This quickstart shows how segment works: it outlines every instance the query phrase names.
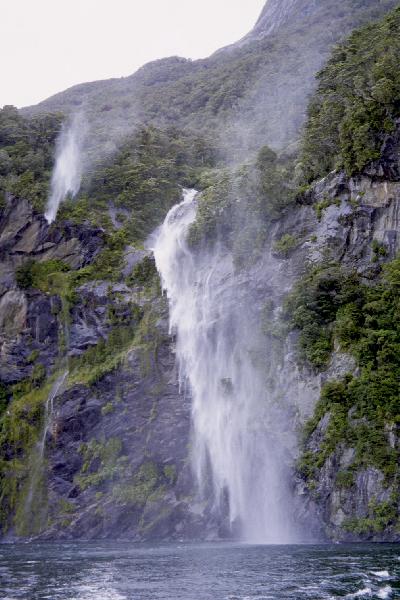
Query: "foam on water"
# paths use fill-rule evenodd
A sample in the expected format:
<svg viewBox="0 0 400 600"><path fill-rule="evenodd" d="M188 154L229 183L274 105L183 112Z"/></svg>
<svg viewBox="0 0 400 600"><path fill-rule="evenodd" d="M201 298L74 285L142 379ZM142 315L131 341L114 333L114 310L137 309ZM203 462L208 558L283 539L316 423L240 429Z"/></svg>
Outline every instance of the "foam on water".
<svg viewBox="0 0 400 600"><path fill-rule="evenodd" d="M380 589L377 593L378 598L385 600L385 599L389 599L392 595L392 590L391 586L385 586L385 587Z"/></svg>
<svg viewBox="0 0 400 600"><path fill-rule="evenodd" d="M377 577L381 579L388 579L390 576L389 572L387 570L383 570L381 571L371 571L372 574Z"/></svg>
<svg viewBox="0 0 400 600"><path fill-rule="evenodd" d="M371 597L372 595L372 590L370 587L366 587L359 590L354 593L348 594L344 597L351 599L352 598L367 597Z"/></svg>

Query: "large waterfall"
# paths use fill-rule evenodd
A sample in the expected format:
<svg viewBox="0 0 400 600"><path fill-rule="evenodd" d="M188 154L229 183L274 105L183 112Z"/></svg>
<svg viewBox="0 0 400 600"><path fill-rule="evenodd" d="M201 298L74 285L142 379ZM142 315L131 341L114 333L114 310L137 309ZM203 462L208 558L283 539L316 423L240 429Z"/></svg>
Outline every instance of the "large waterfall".
<svg viewBox="0 0 400 600"><path fill-rule="evenodd" d="M239 291L241 285L228 253L216 248L204 252L192 251L186 241L188 230L196 215L196 191L185 189L183 201L169 212L154 244L154 255L169 302L171 333L176 334L177 355L182 389L191 395L193 432L192 449L193 466L202 499L212 501L214 511L228 511L231 526L245 541L272 543L297 541L289 516L288 470L283 441L288 426L279 404L279 394L268 389L268 380L272 376L263 357L269 353L259 342L260 323L254 322L248 296Z"/></svg>

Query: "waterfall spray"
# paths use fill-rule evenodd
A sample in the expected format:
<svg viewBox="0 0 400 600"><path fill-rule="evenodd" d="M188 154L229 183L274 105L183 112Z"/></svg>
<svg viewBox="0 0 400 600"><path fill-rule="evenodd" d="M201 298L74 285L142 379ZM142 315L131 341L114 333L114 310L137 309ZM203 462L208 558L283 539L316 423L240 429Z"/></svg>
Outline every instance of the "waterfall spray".
<svg viewBox="0 0 400 600"><path fill-rule="evenodd" d="M212 491L214 510L221 511L228 504L230 521L233 528L240 531L243 539L254 542L280 543L296 541L290 517L288 481L289 477L282 440L287 432L287 421L277 398L268 388L263 374L264 364L257 364L256 337L252 332L259 329L259 324L251 321L249 306L240 301L240 283L234 274L231 258L216 247L204 252L192 252L186 241L188 230L196 215L196 191L184 190L184 201L171 210L159 232L154 247L155 260L162 279L162 285L168 296L170 309L170 327L177 337L177 357L179 362L181 383L187 382L192 399L193 434L192 451L193 467L203 499L207 499Z"/></svg>
<svg viewBox="0 0 400 600"><path fill-rule="evenodd" d="M73 197L78 193L80 186L82 174L82 147L85 135L85 122L81 113L73 117L69 124L63 126L57 142L56 159L51 181L50 195L48 201L45 214L48 223L52 223L55 219L61 202L69 195Z"/></svg>

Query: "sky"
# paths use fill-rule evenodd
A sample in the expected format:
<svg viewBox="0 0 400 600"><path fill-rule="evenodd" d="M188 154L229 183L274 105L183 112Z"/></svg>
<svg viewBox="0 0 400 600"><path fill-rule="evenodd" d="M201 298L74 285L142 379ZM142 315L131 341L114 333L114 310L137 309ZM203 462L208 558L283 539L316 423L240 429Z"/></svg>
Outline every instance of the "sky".
<svg viewBox="0 0 400 600"><path fill-rule="evenodd" d="M84 82L130 75L145 63L155 59L176 55L194 59L206 57L219 48L238 40L253 27L264 5L266 0L0 0L0 53L1 59L0 92L0 106L11 104L20 107L34 104L73 85Z"/></svg>

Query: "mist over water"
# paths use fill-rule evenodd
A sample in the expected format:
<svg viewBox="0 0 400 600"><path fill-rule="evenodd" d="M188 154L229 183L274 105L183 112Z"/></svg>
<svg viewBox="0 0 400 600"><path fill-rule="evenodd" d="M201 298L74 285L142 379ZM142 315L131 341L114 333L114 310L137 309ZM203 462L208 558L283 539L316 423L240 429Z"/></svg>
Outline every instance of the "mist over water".
<svg viewBox="0 0 400 600"><path fill-rule="evenodd" d="M185 189L183 202L171 210L159 232L154 248L155 259L170 306L170 329L177 337L176 345L181 385L191 395L193 432L192 449L193 468L197 479L201 500L213 498L214 510L222 514L228 512L232 532L247 541L259 543L285 543L297 541L297 533L291 519L289 480L289 463L282 440L288 435L287 419L278 398L266 384L265 364L261 359L263 349L258 338L260 324L253 320L251 307L239 276L235 275L230 255L217 247L203 252L192 252L186 241L188 230L196 215L196 191Z"/></svg>
<svg viewBox="0 0 400 600"><path fill-rule="evenodd" d="M46 208L45 217L50 224L55 220L60 204L64 201L67 196L75 197L79 190L83 173L82 154L82 150L87 128L85 120L82 114L75 114L67 124L64 124L57 142L56 159L51 181L50 194Z"/></svg>

